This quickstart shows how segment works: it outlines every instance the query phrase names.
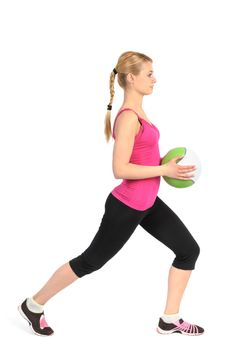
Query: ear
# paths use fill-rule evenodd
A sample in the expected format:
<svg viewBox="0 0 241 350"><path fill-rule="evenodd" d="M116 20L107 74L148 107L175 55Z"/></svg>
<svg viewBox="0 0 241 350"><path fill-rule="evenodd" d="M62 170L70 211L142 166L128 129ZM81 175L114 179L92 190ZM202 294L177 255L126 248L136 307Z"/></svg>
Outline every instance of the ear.
<svg viewBox="0 0 241 350"><path fill-rule="evenodd" d="M134 81L134 77L132 73L128 73L126 78L129 83L132 83Z"/></svg>

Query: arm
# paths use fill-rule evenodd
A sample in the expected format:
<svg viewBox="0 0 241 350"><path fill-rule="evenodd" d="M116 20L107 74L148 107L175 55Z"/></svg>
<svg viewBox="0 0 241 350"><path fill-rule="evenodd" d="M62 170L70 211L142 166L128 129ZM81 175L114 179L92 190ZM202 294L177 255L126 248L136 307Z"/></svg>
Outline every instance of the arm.
<svg viewBox="0 0 241 350"><path fill-rule="evenodd" d="M164 169L165 165L153 166L149 166L137 165L129 162L133 148L134 144L135 136L137 130L138 122L136 115L131 111L122 112L122 116L116 120L115 129L115 141L113 151L113 159L112 166L115 179L139 179L155 177L164 175Z"/></svg>

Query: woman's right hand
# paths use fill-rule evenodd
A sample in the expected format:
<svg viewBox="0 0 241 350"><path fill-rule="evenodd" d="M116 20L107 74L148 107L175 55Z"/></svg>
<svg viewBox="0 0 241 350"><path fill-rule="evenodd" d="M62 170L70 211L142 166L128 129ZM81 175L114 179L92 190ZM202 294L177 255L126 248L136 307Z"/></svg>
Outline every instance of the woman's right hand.
<svg viewBox="0 0 241 350"><path fill-rule="evenodd" d="M163 165L164 169L164 176L177 179L188 179L192 177L196 174L192 173L196 170L196 166L194 165L179 165L175 162L179 159L182 159L183 157L178 156L176 157L175 157L167 163Z"/></svg>

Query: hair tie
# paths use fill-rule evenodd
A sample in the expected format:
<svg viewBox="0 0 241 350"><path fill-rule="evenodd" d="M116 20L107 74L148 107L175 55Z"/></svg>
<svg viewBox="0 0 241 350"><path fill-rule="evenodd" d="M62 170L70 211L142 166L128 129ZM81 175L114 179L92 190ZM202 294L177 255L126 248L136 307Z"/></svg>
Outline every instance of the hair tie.
<svg viewBox="0 0 241 350"><path fill-rule="evenodd" d="M114 74L117 74L118 73L116 69L114 68L113 70Z"/></svg>

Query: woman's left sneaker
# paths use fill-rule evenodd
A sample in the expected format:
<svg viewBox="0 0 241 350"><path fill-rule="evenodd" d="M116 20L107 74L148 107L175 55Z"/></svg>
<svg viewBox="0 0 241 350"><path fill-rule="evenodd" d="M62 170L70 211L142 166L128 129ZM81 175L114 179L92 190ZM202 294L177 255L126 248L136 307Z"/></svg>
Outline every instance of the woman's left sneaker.
<svg viewBox="0 0 241 350"><path fill-rule="evenodd" d="M35 313L29 310L27 306L27 298L22 304L18 306L18 309L20 313L23 317L25 319L28 321L29 325L34 333L41 336L49 336L53 334L54 333L53 329L46 323L44 312L40 313Z"/></svg>
<svg viewBox="0 0 241 350"><path fill-rule="evenodd" d="M181 333L182 334L194 336L203 334L205 330L201 327L193 324L191 324L185 321L181 318L179 320L172 323L166 323L161 317L159 320L158 326L156 329L158 333L163 334Z"/></svg>

